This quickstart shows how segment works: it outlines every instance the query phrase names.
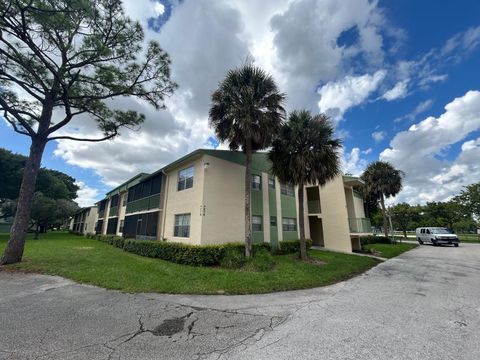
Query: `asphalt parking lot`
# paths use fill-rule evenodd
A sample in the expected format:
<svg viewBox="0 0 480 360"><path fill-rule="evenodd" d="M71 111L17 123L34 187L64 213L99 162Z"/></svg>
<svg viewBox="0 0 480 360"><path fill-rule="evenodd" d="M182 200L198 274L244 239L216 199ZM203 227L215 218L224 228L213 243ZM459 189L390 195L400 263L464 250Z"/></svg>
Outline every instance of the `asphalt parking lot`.
<svg viewBox="0 0 480 360"><path fill-rule="evenodd" d="M201 296L149 294L128 294L75 283L58 277L0 271L0 359L259 359L480 359L480 244L461 244L460 248L422 246L381 264L359 277L331 286L317 289L260 295L234 296Z"/></svg>

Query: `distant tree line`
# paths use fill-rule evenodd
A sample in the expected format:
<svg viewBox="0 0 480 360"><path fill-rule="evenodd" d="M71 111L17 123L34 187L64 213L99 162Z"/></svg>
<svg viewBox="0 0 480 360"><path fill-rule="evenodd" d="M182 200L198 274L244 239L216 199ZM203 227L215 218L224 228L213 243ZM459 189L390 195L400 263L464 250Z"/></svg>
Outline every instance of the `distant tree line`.
<svg viewBox="0 0 480 360"><path fill-rule="evenodd" d="M77 197L77 191L79 188L75 183L74 178L62 172L45 168L41 168L37 180L32 208L32 212L30 224L30 229L34 231L38 238L38 233L42 233L53 227L59 227L75 213L79 208L76 202L72 201ZM27 157L19 154L14 153L8 150L0 148L0 219L7 220L14 217L22 179Z"/></svg>
<svg viewBox="0 0 480 360"><path fill-rule="evenodd" d="M392 218L393 226L396 230L402 231L406 238L407 232L423 226L442 227L448 228L458 233L470 233L475 232L477 228L480 228L480 183L476 183L467 186L458 194L448 201L442 202L428 202L424 205L411 205L407 203L402 203L396 204L389 209ZM375 209L375 206L370 206L372 224L375 226L382 226L383 221L383 217L379 209Z"/></svg>

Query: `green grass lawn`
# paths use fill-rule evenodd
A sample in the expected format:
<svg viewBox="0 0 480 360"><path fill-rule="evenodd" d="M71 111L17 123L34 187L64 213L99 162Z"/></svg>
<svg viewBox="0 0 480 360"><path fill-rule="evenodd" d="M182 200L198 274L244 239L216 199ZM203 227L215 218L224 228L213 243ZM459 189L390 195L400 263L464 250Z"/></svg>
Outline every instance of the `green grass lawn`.
<svg viewBox="0 0 480 360"><path fill-rule="evenodd" d="M391 258L399 255L402 253L412 249L419 246L415 244L403 243L398 243L396 244L369 244L364 246L364 250L373 250L378 256L386 258Z"/></svg>
<svg viewBox="0 0 480 360"><path fill-rule="evenodd" d="M301 262L292 255L275 256L277 264L273 271L265 272L251 272L218 268L196 267L177 264L157 259L148 258L125 252L108 244L78 236L65 233L50 233L42 236L40 240L32 240L30 235L27 241L23 263L6 266L6 269L36 272L62 276L80 282L128 292L149 292L203 294L237 294L264 293L276 291L309 288L327 285L346 279L361 273L376 265L378 261L372 258L315 250L309 250L310 257L326 263L321 265ZM3 251L8 238L8 234L0 234L0 251Z"/></svg>

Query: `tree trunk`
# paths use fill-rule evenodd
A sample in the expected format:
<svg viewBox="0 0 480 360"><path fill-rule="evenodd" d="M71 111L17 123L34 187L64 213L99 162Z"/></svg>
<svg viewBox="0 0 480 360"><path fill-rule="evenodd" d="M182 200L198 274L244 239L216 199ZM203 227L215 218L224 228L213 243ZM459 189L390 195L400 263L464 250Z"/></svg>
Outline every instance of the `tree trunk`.
<svg viewBox="0 0 480 360"><path fill-rule="evenodd" d="M29 156L27 160L23 175L22 182L20 189L16 213L10 234L10 237L3 255L0 261L0 265L17 263L21 261L22 259L27 231L29 226L31 209L34 195L37 177L40 168L42 156L46 143L46 139L32 139Z"/></svg>
<svg viewBox="0 0 480 360"><path fill-rule="evenodd" d="M39 234L39 225L37 224L35 228L34 239L34 240L38 240Z"/></svg>
<svg viewBox="0 0 480 360"><path fill-rule="evenodd" d="M385 237L389 238L388 237L388 223L386 211L385 202L383 192L381 195L381 204L383 219L383 224Z"/></svg>
<svg viewBox="0 0 480 360"><path fill-rule="evenodd" d="M406 239L407 238L407 234L406 229L403 229L404 238Z"/></svg>
<svg viewBox="0 0 480 360"><path fill-rule="evenodd" d="M300 247L300 259L304 261L308 259L305 237L304 211L304 186L303 182L299 184L298 192L299 212L298 210L299 221L300 239L299 237Z"/></svg>
<svg viewBox="0 0 480 360"><path fill-rule="evenodd" d="M245 175L245 254L248 259L252 254L251 223L251 173L252 151L251 140L248 138L246 142L245 153L246 156L245 161L246 170Z"/></svg>

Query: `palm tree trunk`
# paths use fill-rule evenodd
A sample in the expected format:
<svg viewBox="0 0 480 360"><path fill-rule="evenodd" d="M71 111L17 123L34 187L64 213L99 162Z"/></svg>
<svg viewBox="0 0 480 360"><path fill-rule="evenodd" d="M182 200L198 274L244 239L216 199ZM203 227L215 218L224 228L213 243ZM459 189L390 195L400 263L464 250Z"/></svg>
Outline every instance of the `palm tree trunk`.
<svg viewBox="0 0 480 360"><path fill-rule="evenodd" d="M3 255L0 261L0 265L17 263L21 261L22 259L27 231L29 226L31 209L33 200L37 177L40 168L42 155L46 144L46 140L33 138L28 159L25 166L18 200L16 213L11 230L10 237Z"/></svg>
<svg viewBox="0 0 480 360"><path fill-rule="evenodd" d="M250 206L251 198L251 173L252 151L251 140L247 138L246 142L245 151L246 158L245 159L246 172L245 170L245 254L246 258L251 257L252 253L251 228L251 204Z"/></svg>
<svg viewBox="0 0 480 360"><path fill-rule="evenodd" d="M302 181L299 185L298 192L299 212L298 210L299 221L300 239L299 237L300 247L300 259L304 261L308 259L308 256L306 246L305 235L304 212L304 185Z"/></svg>
<svg viewBox="0 0 480 360"><path fill-rule="evenodd" d="M383 219L383 224L385 237L389 238L388 237L388 223L387 216L386 212L385 201L383 193L381 195L381 204Z"/></svg>

